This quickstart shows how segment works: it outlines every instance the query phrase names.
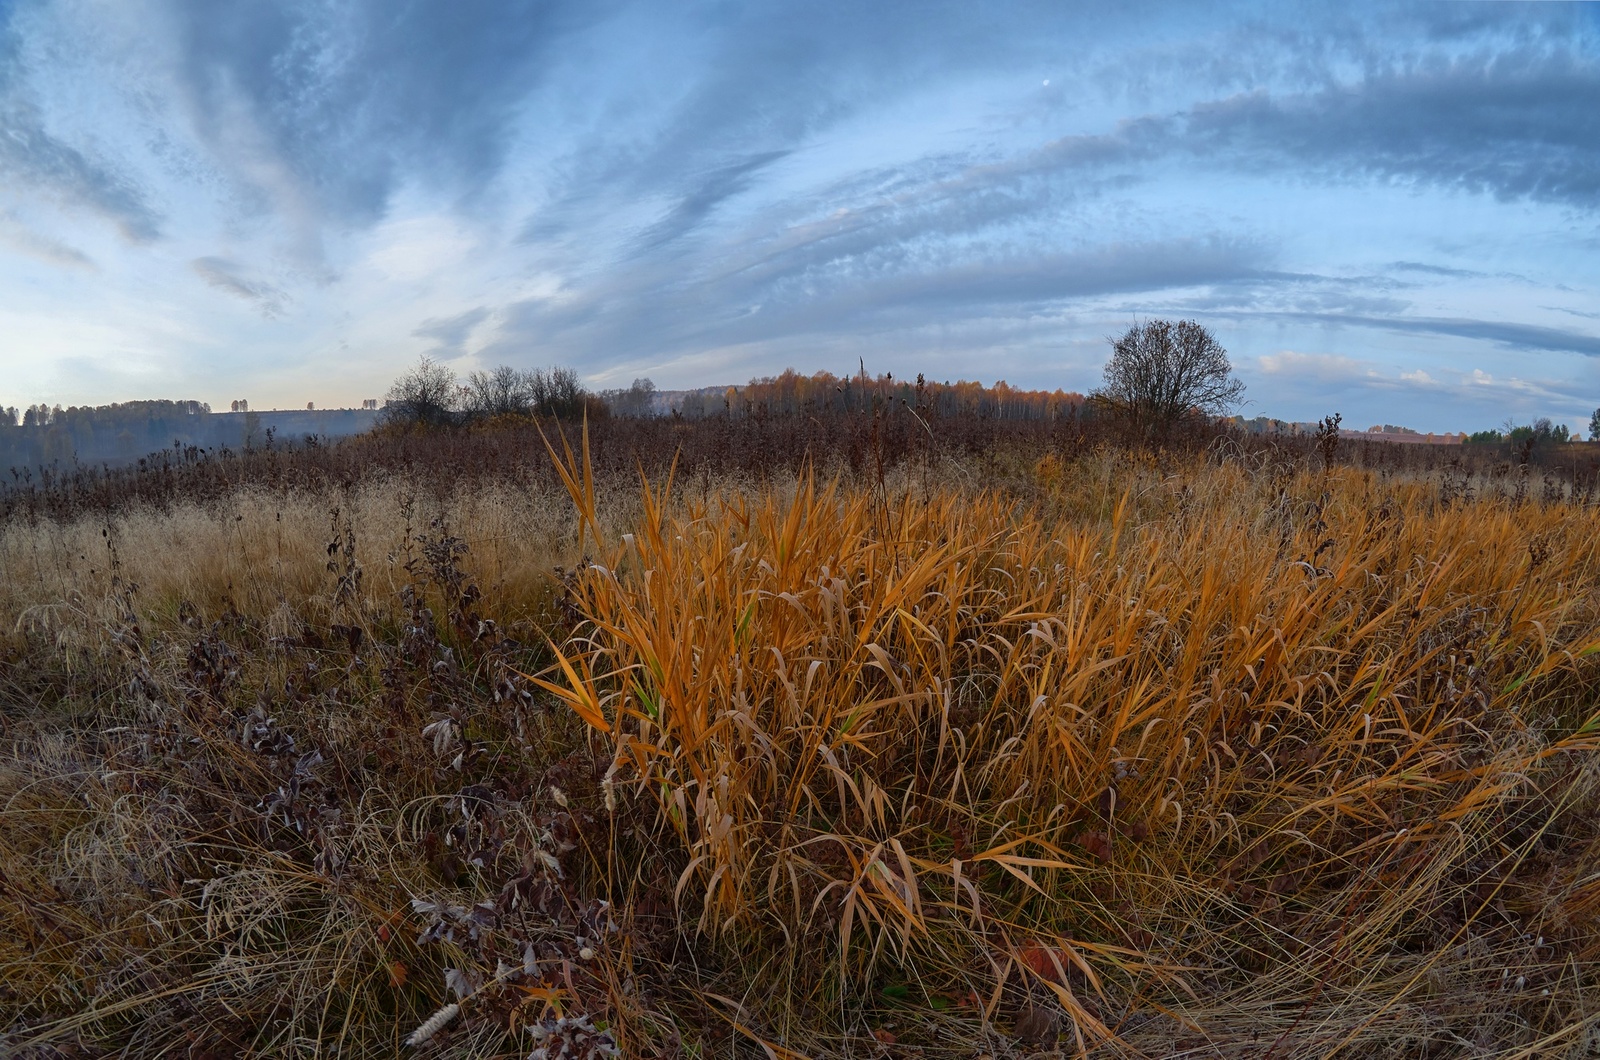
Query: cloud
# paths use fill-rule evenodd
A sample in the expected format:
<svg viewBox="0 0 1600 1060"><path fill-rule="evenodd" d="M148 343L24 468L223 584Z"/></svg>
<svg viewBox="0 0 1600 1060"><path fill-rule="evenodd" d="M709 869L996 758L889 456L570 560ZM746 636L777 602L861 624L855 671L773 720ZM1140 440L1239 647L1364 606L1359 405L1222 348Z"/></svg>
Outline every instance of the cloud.
<svg viewBox="0 0 1600 1060"><path fill-rule="evenodd" d="M1388 264L1387 268L1393 271L1410 272L1453 278L1481 278L1487 274L1478 271L1447 267L1424 263L1405 261L1396 261Z"/></svg>
<svg viewBox="0 0 1600 1060"><path fill-rule="evenodd" d="M85 209L111 220L128 241L147 244L160 234L160 218L132 177L109 161L96 158L49 133L29 83L30 66L23 53L23 41L12 9L0 7L0 175L7 184L34 189L70 208Z"/></svg>
<svg viewBox="0 0 1600 1060"><path fill-rule="evenodd" d="M1123 118L1109 132L1070 134L1010 161L972 170L968 181L1000 188L1055 173L1116 172L1131 180L1150 180L1167 159L1223 170L1294 174L1343 181L1393 181L1512 199L1558 202L1589 208L1600 206L1600 60L1569 47L1495 51L1488 55L1373 62L1365 73L1308 92L1259 87L1166 112ZM1395 268L1455 275L1432 266L1400 261Z"/></svg>
<svg viewBox="0 0 1600 1060"><path fill-rule="evenodd" d="M207 256L194 259L190 264L194 272L208 284L229 294L255 304L265 316L274 316L281 313L286 296L282 290L266 282L247 278L241 266L227 259Z"/></svg>
<svg viewBox="0 0 1600 1060"><path fill-rule="evenodd" d="M613 349L620 355L647 348L665 356L727 346L784 342L798 337L879 335L890 329L926 329L950 326L1010 329L1012 322L1039 312L1052 313L1060 303L1111 295L1225 284L1266 275L1271 249L1249 241L1214 237L1090 246L1078 250L944 253L930 249L921 254L890 251L871 239L825 254L809 239L768 254L748 245L713 263L717 271L668 284L646 265L601 285L557 297L529 299L505 306L502 325L484 355L501 356L532 347L562 352L575 344Z"/></svg>
<svg viewBox="0 0 1600 1060"><path fill-rule="evenodd" d="M1586 319L1600 320L1600 312L1585 311L1557 306L1540 306L1541 309L1558 312Z"/></svg>
<svg viewBox="0 0 1600 1060"><path fill-rule="evenodd" d="M18 252L50 264L68 268L94 270L98 267L86 254L64 243L34 230L18 219L14 212L0 210L0 243Z"/></svg>
<svg viewBox="0 0 1600 1060"><path fill-rule="evenodd" d="M647 251L659 248L690 232L704 221L718 205L748 189L758 172L791 154L785 150L762 152L716 168L705 174L689 189L683 193L668 215L645 231L639 239L639 250Z"/></svg>
<svg viewBox="0 0 1600 1060"><path fill-rule="evenodd" d="M1514 323L1450 318L1400 318L1374 321L1374 325L1400 331L1411 331L1447 335L1492 342L1513 349L1574 353L1600 358L1600 336L1554 328Z"/></svg>
<svg viewBox="0 0 1600 1060"><path fill-rule="evenodd" d="M331 217L368 223L382 216L397 187L416 179L472 196L504 165L520 107L564 37L607 16L611 4L470 0L449 4L400 4L367 0L346 4L214 5L203 0L167 0L162 4L176 40L175 88L186 104L197 133L234 177L280 199L286 189L261 185L262 166L284 172L294 191ZM236 135L241 118L250 126L250 137Z"/></svg>
<svg viewBox="0 0 1600 1060"><path fill-rule="evenodd" d="M7 180L31 186L69 206L88 209L112 221L127 240L136 243L149 243L160 236L160 218L131 178L48 135L25 106L0 104L0 172Z"/></svg>
<svg viewBox="0 0 1600 1060"><path fill-rule="evenodd" d="M1410 317L1411 304L1391 293L1409 286L1393 273L1479 279L1487 274L1412 261L1395 262L1388 276L1311 276L1272 271L1267 243L1235 234L1205 252L1207 237L1106 238L1100 247L1053 254L1038 242L1100 196L1165 179L1173 164L1340 181L1398 181L1462 191L1587 205L1600 197L1600 68L1571 49L1558 46L1475 57L1373 61L1366 72L1305 91L1252 90L1162 113L1124 118L1108 132L1073 134L996 161L935 156L856 174L746 214L743 228L726 226L702 258L686 256L679 242L736 194L749 191L777 152L759 153L705 171L684 185L667 217L642 231L627 267L611 269L603 281L574 288L560 302L534 300L508 313L509 326L574 340L586 329L595 349L772 339L785 334L830 332L922 314L926 324L1108 294L1209 289L1182 299L1189 308L1470 338L1513 349L1592 353L1595 340L1577 331L1440 316ZM1481 31L1485 23L1439 28L1444 40ZM639 166L634 180L656 179L669 188L677 178ZM709 126L732 118L720 111L700 115ZM650 256L671 246L671 267ZM1166 246L1168 255L1139 250Z"/></svg>
<svg viewBox="0 0 1600 1060"><path fill-rule="evenodd" d="M1342 355L1283 350L1273 354L1258 357L1257 362L1260 372L1267 376L1293 380L1298 385L1314 385L1320 388L1347 389L1357 385L1393 387L1409 380L1396 380L1383 376L1373 362Z"/></svg>
<svg viewBox="0 0 1600 1060"><path fill-rule="evenodd" d="M941 269L892 276L840 293L850 301L889 309L910 307L933 312L974 305L1020 306L1108 294L1168 290L1260 279L1268 274L1262 267L1269 251L1254 243L1215 235L1210 238L1107 244L1072 252L978 259Z"/></svg>
<svg viewBox="0 0 1600 1060"><path fill-rule="evenodd" d="M224 153L223 118L242 106L289 181L331 214L361 223L381 215L400 186L417 180L476 194L506 165L522 112L551 118L546 182L520 229L537 272L563 277L557 292L493 302L416 328L444 356L460 356L470 334L499 309L486 354L507 356L534 347L573 361L663 355L816 336L958 326L1002 326L1116 295L1147 311L1166 304L1257 319L1346 324L1467 337L1518 349L1568 350L1587 341L1579 332L1433 316L1412 318L1397 275L1467 277L1467 270L1400 260L1383 276L1319 276L1276 271L1277 243L1244 230L1222 231L1157 221L1095 231L1091 217L1110 196L1142 195L1184 169L1343 181L1395 181L1509 197L1588 202L1588 172L1600 173L1600 136L1593 136L1599 75L1575 44L1520 45L1539 36L1491 19L1427 25L1436 47L1381 55L1350 23L1324 41L1308 28L1210 69L1198 98L1027 146L1025 138L908 154L874 165L816 169L818 135L917 94L921 77L993 70L1030 49L1022 33L978 39L959 10L941 8L910 28L891 15L839 7L805 14L759 5L705 19L692 34L637 7L607 9L590 19L554 3L501 40L495 32L516 19L506 4L485 2L445 26L411 8L393 16L366 0L336 14L319 7L235 10L220 18L177 0L184 87L202 127ZM674 45L614 82L604 61L561 110L543 93L549 76L574 74L559 52L613 40L626 50L656 30ZM1290 71L1296 55L1315 56L1315 72L1259 85L1261 70ZM1457 45L1499 33L1499 44L1477 52Z"/></svg>
<svg viewBox="0 0 1600 1060"><path fill-rule="evenodd" d="M1293 319L1308 323L1324 323L1376 328L1398 332L1453 336L1492 343L1509 349L1579 354L1592 357L1600 357L1600 337L1586 333L1535 325L1459 318L1388 316L1367 316L1350 313L1278 313L1263 316Z"/></svg>
<svg viewBox="0 0 1600 1060"><path fill-rule="evenodd" d="M1319 323L1357 318L1375 319L1401 316L1411 304L1384 292L1406 285L1381 276L1334 276L1273 270L1241 273L1238 277L1211 285L1208 290L1163 302L1159 308L1164 312L1215 314L1242 319L1295 319Z"/></svg>
<svg viewBox="0 0 1600 1060"><path fill-rule="evenodd" d="M413 331L412 335L434 340L437 344L430 352L436 356L448 359L461 355L464 351L464 345L473 330L491 315L488 307L480 306L451 317L429 319Z"/></svg>
<svg viewBox="0 0 1600 1060"><path fill-rule="evenodd" d="M633 6L622 19L630 34L648 33L673 43L670 51L653 53L643 85L625 81L617 117L629 112L651 116L650 124L619 141L615 120L587 130L596 143L581 141L568 157L568 188L585 197L594 187L614 187L629 198L647 190L687 188L724 164L731 143L741 145L754 156L787 152L860 116L892 106L938 82L953 83L1024 55L1036 59L1052 51L1040 34L1121 20L1111 13L1080 14L1043 8L1017 8L1007 14L1008 32L993 33L994 19L961 3L919 4L914 13L903 5L829 2L807 5L755 2L733 6L703 5L686 19L657 20L647 6Z"/></svg>
<svg viewBox="0 0 1600 1060"><path fill-rule="evenodd" d="M1593 397L1583 381L1529 378L1517 375L1498 375L1481 369L1414 368L1395 371L1370 360L1342 355L1284 350L1254 358L1262 383L1276 395L1315 394L1318 400L1334 397L1361 401L1363 407L1392 409L1394 415L1447 407L1530 417L1543 414L1577 415Z"/></svg>
<svg viewBox="0 0 1600 1060"><path fill-rule="evenodd" d="M1407 180L1469 192L1593 206L1600 202L1600 64L1569 52L1513 51L1492 56L1427 61L1373 73L1359 80L1311 93L1279 95L1260 89L1195 107L1183 117L1182 143L1189 151L1220 155L1237 165L1287 158L1334 176Z"/></svg>

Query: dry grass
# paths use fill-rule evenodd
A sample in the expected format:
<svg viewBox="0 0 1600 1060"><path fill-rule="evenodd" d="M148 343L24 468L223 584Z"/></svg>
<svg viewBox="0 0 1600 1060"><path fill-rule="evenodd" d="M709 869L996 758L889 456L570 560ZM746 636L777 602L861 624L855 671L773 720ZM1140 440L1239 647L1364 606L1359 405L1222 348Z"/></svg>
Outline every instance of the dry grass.
<svg viewBox="0 0 1600 1060"><path fill-rule="evenodd" d="M838 479L696 477L644 487L564 453L565 498L527 478L460 491L376 476L340 490L252 492L62 524L15 521L2 528L5 750L0 756L1 1047L20 1055L393 1055L406 1049L455 1056L1000 1056L1052 1050L1092 1056L1600 1056L1600 549L1590 509L1566 499L1465 493L1451 481L1227 456L1144 458L1094 451L1039 460L1001 491L946 463Z"/></svg>

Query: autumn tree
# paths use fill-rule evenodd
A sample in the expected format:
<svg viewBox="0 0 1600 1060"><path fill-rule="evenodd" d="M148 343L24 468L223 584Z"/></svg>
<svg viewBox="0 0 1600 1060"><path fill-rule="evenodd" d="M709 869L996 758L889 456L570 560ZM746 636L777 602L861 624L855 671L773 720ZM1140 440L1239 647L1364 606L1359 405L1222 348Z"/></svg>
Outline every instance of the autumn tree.
<svg viewBox="0 0 1600 1060"><path fill-rule="evenodd" d="M1181 421L1195 414L1220 415L1238 403L1245 386L1233 376L1227 352L1203 324L1190 320L1173 321L1157 319L1134 325L1120 337L1109 338L1114 349L1103 373L1103 385L1090 396L1097 406L1123 419L1141 439L1151 440L1165 436Z"/></svg>

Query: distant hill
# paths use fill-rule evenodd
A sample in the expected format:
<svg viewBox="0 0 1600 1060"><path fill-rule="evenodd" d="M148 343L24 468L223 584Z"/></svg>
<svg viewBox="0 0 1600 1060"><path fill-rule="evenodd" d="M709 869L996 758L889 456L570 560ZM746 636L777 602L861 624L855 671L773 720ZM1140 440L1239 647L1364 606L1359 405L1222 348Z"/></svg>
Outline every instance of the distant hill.
<svg viewBox="0 0 1600 1060"><path fill-rule="evenodd" d="M0 411L0 473L21 477L36 469L52 466L124 464L173 446L233 450L264 447L271 442L301 441L307 436L334 438L365 432L377 423L377 409L277 410L214 413L204 402L155 400L90 407L50 408L36 405L19 415L13 410Z"/></svg>

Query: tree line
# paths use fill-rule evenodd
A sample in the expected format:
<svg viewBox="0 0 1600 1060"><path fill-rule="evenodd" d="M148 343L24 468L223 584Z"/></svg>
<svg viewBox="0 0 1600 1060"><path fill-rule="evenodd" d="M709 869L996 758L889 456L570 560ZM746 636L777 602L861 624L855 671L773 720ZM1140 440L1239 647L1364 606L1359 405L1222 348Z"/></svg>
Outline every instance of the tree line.
<svg viewBox="0 0 1600 1060"><path fill-rule="evenodd" d="M731 388L723 394L693 392L680 400L677 411L688 418L721 413L782 415L855 412L884 407L886 403L897 403L934 417L971 416L1001 420L1053 420L1073 415L1087 399L1076 392L1019 389L1002 380L991 386L964 380L953 383L929 381L920 373L915 380L896 379L892 372L869 376L863 367L858 374L840 377L823 370L808 376L789 369L777 376L758 378L741 388Z"/></svg>
<svg viewBox="0 0 1600 1060"><path fill-rule="evenodd" d="M504 417L549 416L567 418L607 416L638 417L668 415L691 419L730 415L813 415L869 411L892 404L903 405L932 416L971 416L1003 420L1054 420L1077 413L1088 400L1081 393L1022 389L1000 381L991 386L965 380L954 383L896 379L892 373L839 376L824 370L805 376L789 368L778 376L757 378L742 386L714 387L675 393L668 402L649 378L635 379L630 387L592 392L582 386L573 370L560 366L522 371L508 366L473 372L461 379L448 367L425 357L393 383L382 407L385 422L396 425L459 426Z"/></svg>
<svg viewBox="0 0 1600 1060"><path fill-rule="evenodd" d="M234 406L242 415L215 414L206 402L194 400L141 400L97 406L59 406L37 405L22 409L0 406L0 473L18 481L28 481L44 468L66 469L74 465L123 464L156 453L174 450L237 452L300 441L309 436L332 438L356 433L372 426L374 415L346 409L250 411Z"/></svg>
<svg viewBox="0 0 1600 1060"><path fill-rule="evenodd" d="M417 366L396 379L388 391L382 411L384 422L393 425L447 426L497 418L541 415L569 418L610 412L605 403L583 387L573 369L557 366L522 371L508 366L470 373L463 382L449 367L423 356Z"/></svg>
<svg viewBox="0 0 1600 1060"><path fill-rule="evenodd" d="M161 449L173 444L214 445L207 420L211 408L204 402L188 400L142 400L99 406L32 405L21 410L9 407L0 410L0 470L9 469L19 476L31 468L82 461L118 460Z"/></svg>
<svg viewBox="0 0 1600 1060"><path fill-rule="evenodd" d="M1508 446L1513 450L1525 448L1534 449L1563 444L1578 439L1565 424L1555 424L1547 417L1539 417L1529 424L1519 425L1509 422L1500 429L1490 429L1471 433L1465 443L1475 445ZM1589 424L1589 441L1600 441L1600 409L1595 409Z"/></svg>

